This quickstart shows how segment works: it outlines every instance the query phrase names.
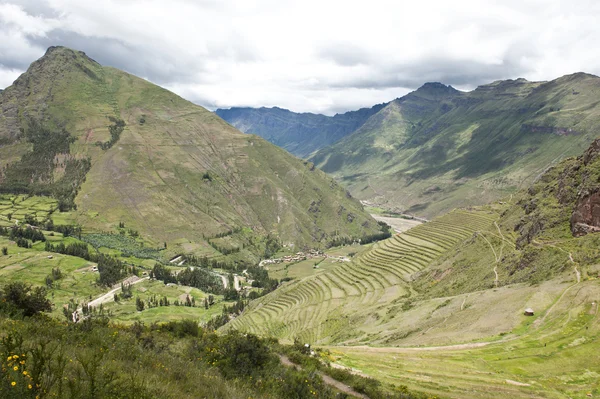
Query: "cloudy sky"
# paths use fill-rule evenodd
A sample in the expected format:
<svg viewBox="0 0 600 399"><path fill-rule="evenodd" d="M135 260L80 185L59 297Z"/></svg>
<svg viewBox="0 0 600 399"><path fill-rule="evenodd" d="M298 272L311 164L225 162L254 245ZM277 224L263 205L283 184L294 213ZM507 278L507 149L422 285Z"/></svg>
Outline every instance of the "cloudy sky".
<svg viewBox="0 0 600 399"><path fill-rule="evenodd" d="M296 111L332 114L387 101L400 96L428 81L439 81L466 90L494 80L523 77L532 80L547 80L579 70L600 75L600 2L593 0L422 0L416 1L392 0L168 0L0 0L0 88L6 87L51 45L63 45L83 51L102 64L114 66L154 82L208 108L239 106L279 106Z"/></svg>

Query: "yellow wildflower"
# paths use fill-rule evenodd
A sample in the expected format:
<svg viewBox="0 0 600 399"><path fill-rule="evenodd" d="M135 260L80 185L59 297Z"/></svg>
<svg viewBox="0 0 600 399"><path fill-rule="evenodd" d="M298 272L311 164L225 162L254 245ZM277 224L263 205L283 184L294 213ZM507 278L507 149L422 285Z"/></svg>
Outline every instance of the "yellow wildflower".
<svg viewBox="0 0 600 399"><path fill-rule="evenodd" d="M18 369L18 366L14 366L13 369L15 371L19 370Z"/></svg>
<svg viewBox="0 0 600 399"><path fill-rule="evenodd" d="M14 380L12 383L11 381L11 386L15 386L16 384L16 383Z"/></svg>

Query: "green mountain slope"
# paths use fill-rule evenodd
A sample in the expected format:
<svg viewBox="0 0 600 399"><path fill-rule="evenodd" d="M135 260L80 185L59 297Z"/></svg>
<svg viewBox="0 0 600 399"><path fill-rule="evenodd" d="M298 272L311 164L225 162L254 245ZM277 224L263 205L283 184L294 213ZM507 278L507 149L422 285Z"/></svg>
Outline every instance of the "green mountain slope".
<svg viewBox="0 0 600 399"><path fill-rule="evenodd" d="M581 153L598 134L600 118L598 95L600 91L600 77L579 73L547 82L529 82L523 79L502 81L479 87L471 92L461 92L439 83L428 83L416 91L392 102L368 120L355 132L329 147L321 150L310 159L324 170L334 175L358 198L388 207L428 217L441 214L458 206L483 204L526 186L550 166L565 157Z"/></svg>
<svg viewBox="0 0 600 399"><path fill-rule="evenodd" d="M334 143L356 130L370 117L383 108L385 104L380 104L370 108L366 108L341 114L337 114L332 117L318 114L306 113L297 113L277 107L271 108L248 108L236 107L229 109L216 109L216 114L243 132L258 135L299 157L306 158L316 151Z"/></svg>
<svg viewBox="0 0 600 399"><path fill-rule="evenodd" d="M153 243L177 244L180 251L217 254L204 239L239 230L249 244L256 238L274 234L286 245L298 247L323 245L335 235L358 237L378 232L378 226L354 199L333 180L309 163L296 159L283 150L256 136L242 134L214 114L142 79L113 68L101 66L83 53L60 47L53 47L10 87L0 93L0 156L3 166L0 189L6 191L27 191L75 196L74 218L89 230L114 230L120 220ZM88 160L90 167L73 167ZM20 166L31 164L36 167L27 169ZM15 181L21 182L24 187L15 187Z"/></svg>
<svg viewBox="0 0 600 399"><path fill-rule="evenodd" d="M583 156L565 160L545 173L527 190L520 191L507 200L468 210L457 210L374 245L352 261L291 283L254 302L227 327L290 340L297 338L309 343L354 345L363 344L390 346L405 345L443 345L502 336L525 322L522 310L529 306L548 312L563 291L571 286L599 276L600 242L600 219L597 214L600 206L600 140L596 140ZM592 298L600 295L599 286L592 282L586 285Z"/></svg>

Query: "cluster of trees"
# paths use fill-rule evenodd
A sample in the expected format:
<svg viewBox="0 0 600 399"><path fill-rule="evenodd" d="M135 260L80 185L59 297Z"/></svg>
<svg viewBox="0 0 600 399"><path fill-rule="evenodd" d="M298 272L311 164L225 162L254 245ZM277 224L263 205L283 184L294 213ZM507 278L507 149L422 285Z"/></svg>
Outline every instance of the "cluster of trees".
<svg viewBox="0 0 600 399"><path fill-rule="evenodd" d="M33 228L29 226L24 227L16 226L10 227L0 227L0 235L4 236L8 236L11 240L15 240L19 238L30 240L34 242L40 241L44 242L46 239L43 233L39 230Z"/></svg>
<svg viewBox="0 0 600 399"><path fill-rule="evenodd" d="M275 236L269 234L266 239L265 245L264 258L267 259L271 258L274 255L279 251L282 247L280 240Z"/></svg>
<svg viewBox="0 0 600 399"><path fill-rule="evenodd" d="M263 288L263 295L276 289L280 282L276 279L273 279L269 277L267 270L262 267L255 265L250 266L246 269L248 274L249 278L253 280L252 287Z"/></svg>
<svg viewBox="0 0 600 399"><path fill-rule="evenodd" d="M393 231L391 227L384 222L378 220L378 224L380 228L380 232L369 235L366 235L360 238L357 238L345 236L337 236L333 238L328 242L327 246L328 248L340 246L345 245L351 245L358 242L363 245L383 240L391 237Z"/></svg>
<svg viewBox="0 0 600 399"><path fill-rule="evenodd" d="M53 287L55 282L63 278L63 275L61 270L57 267L52 269L51 274L47 275L45 279L46 286L49 288Z"/></svg>
<svg viewBox="0 0 600 399"><path fill-rule="evenodd" d="M185 260L186 264L190 266L194 266L206 269L217 268L226 270L230 270L235 269L231 263L223 261L216 259L210 259L205 256L203 257L198 257L194 255L184 255L182 260Z"/></svg>
<svg viewBox="0 0 600 399"><path fill-rule="evenodd" d="M33 145L31 151L24 154L19 161L13 163L0 170L0 193L27 194L52 196L58 200L58 206L61 211L66 211L75 208L74 199L81 184L85 180L85 176L91 167L91 162L89 158L78 159L67 156L61 165L56 164L56 155L61 154L69 155L70 151L70 145L76 139L63 127L55 127L48 125L43 125L31 118L23 132L26 140ZM59 180L54 180L54 171L57 166L61 166L65 172Z"/></svg>
<svg viewBox="0 0 600 399"><path fill-rule="evenodd" d="M229 255L231 254L240 252L241 248L239 247L227 247L219 245L211 240L207 241L213 248L219 252L224 255Z"/></svg>
<svg viewBox="0 0 600 399"><path fill-rule="evenodd" d="M15 282L5 285L0 291L0 312L14 317L20 315L29 317L41 312L50 312L52 309L52 303L46 298L47 292L44 287L33 287L29 284L22 282Z"/></svg>
<svg viewBox="0 0 600 399"><path fill-rule="evenodd" d="M180 272L177 276L178 283L184 285L194 287L200 289L205 292L220 294L223 290L223 286L221 278L210 272L210 271L199 268L187 268Z"/></svg>
<svg viewBox="0 0 600 399"><path fill-rule="evenodd" d="M109 115L109 120L113 123L108 127L111 137L107 142L99 142L101 141L96 142L96 145L101 147L104 150L108 150L119 140L120 136L124 129L126 125L124 121L118 118L113 117Z"/></svg>
<svg viewBox="0 0 600 399"><path fill-rule="evenodd" d="M89 251L89 247L87 243L76 242L65 245L63 242L56 244L52 244L47 240L45 246L45 251L59 253L67 255L79 257L93 262L97 262L99 255L96 253Z"/></svg>
<svg viewBox="0 0 600 399"><path fill-rule="evenodd" d="M197 288L203 291L218 294L223 293L223 285L221 279L217 276L209 271L198 267L189 267L183 270L177 275L169 270L166 266L156 263L151 272L150 273L150 277L164 282L165 284L172 283L184 285Z"/></svg>
<svg viewBox="0 0 600 399"><path fill-rule="evenodd" d="M140 297L136 297L136 308L138 311L142 311L146 308L153 308L166 306L170 306L170 302L166 296L160 297L154 295L149 297L146 301L142 300ZM176 300L175 304L177 307L180 303Z"/></svg>
<svg viewBox="0 0 600 399"><path fill-rule="evenodd" d="M98 269L99 273L98 284L105 286L111 286L118 282L126 276L126 268L124 263L120 260L116 258L103 254L98 254Z"/></svg>

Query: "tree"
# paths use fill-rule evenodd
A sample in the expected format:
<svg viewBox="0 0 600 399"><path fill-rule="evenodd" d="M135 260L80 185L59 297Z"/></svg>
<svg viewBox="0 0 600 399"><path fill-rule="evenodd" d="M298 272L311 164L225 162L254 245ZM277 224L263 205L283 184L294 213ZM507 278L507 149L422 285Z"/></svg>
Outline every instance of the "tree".
<svg viewBox="0 0 600 399"><path fill-rule="evenodd" d="M137 311L143 311L145 307L144 301L142 300L138 297L136 297L136 307Z"/></svg>

